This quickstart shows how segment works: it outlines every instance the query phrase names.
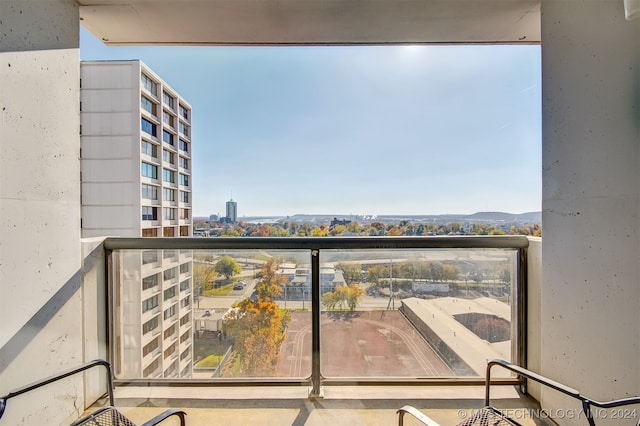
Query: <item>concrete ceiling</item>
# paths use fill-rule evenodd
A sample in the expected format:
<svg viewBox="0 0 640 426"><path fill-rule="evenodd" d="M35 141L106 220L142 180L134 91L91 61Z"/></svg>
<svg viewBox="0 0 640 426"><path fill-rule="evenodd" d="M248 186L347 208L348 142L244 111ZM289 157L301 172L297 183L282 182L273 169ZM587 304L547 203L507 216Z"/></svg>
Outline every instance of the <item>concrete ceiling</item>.
<svg viewBox="0 0 640 426"><path fill-rule="evenodd" d="M176 44L215 45L281 45L318 44L323 45L346 44L424 43L540 43L540 0L78 0L82 25L107 44L163 45Z"/></svg>

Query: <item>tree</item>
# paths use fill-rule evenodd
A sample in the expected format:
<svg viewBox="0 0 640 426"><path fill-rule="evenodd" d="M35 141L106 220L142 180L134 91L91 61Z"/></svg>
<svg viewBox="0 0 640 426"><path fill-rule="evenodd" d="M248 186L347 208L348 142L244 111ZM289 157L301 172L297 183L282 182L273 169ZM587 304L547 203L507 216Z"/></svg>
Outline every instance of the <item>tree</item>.
<svg viewBox="0 0 640 426"><path fill-rule="evenodd" d="M346 302L350 310L354 311L361 301L361 299L365 292L358 284L352 284L347 287L346 292Z"/></svg>
<svg viewBox="0 0 640 426"><path fill-rule="evenodd" d="M389 271L387 267L379 265L368 267L367 274L367 281L372 283L378 285L381 278L385 278L389 277Z"/></svg>
<svg viewBox="0 0 640 426"><path fill-rule="evenodd" d="M282 294L282 287L288 283L289 281L287 277L277 273L280 262L273 257L262 265L260 273L261 281L256 286L256 291L258 298L269 301L273 301Z"/></svg>
<svg viewBox="0 0 640 426"><path fill-rule="evenodd" d="M347 286L341 285L336 286L335 291L324 293L322 297L322 304L327 310L335 309L336 306L340 305L341 311L345 305L353 312L360 303L361 299L365 292L358 284L352 284Z"/></svg>
<svg viewBox="0 0 640 426"><path fill-rule="evenodd" d="M210 290L212 286L212 281L216 278L217 274L213 265L208 264L196 263L194 261L194 272L193 276L194 282L194 288L198 288L200 287L206 290Z"/></svg>
<svg viewBox="0 0 640 426"><path fill-rule="evenodd" d="M241 268L235 259L229 256L222 256L218 261L215 266L215 271L220 274L225 276L228 281L232 276L241 273Z"/></svg>
<svg viewBox="0 0 640 426"><path fill-rule="evenodd" d="M281 292L281 285L289 282L285 276L277 274L279 263L273 258L263 264L261 271L261 281L256 285L257 300L247 298L236 304L232 310L226 315L224 329L235 338L234 350L239 356L239 362L237 366L238 374L249 376L271 376L276 370L280 348L286 337L285 330L290 318L288 311L282 311L274 300Z"/></svg>
<svg viewBox="0 0 640 426"><path fill-rule="evenodd" d="M277 365L280 348L286 337L285 328L290 318L288 312L280 310L275 302L259 298L255 301L248 298L234 305L233 309L225 316L225 331L234 337L234 350L239 356L239 365L236 366L239 374L249 376L268 376L274 373Z"/></svg>
<svg viewBox="0 0 640 426"><path fill-rule="evenodd" d="M322 295L322 299L321 302L324 307L328 310L333 310L340 303L340 299L338 294L335 292L327 292Z"/></svg>
<svg viewBox="0 0 640 426"><path fill-rule="evenodd" d="M446 264L442 266L442 277L443 281L452 281L452 282L457 280L459 275L459 270L457 266L453 265L448 265Z"/></svg>
<svg viewBox="0 0 640 426"><path fill-rule="evenodd" d="M342 271L346 283L349 284L360 281L361 277L361 270L360 266L356 263L351 263L341 262L336 265L336 268Z"/></svg>

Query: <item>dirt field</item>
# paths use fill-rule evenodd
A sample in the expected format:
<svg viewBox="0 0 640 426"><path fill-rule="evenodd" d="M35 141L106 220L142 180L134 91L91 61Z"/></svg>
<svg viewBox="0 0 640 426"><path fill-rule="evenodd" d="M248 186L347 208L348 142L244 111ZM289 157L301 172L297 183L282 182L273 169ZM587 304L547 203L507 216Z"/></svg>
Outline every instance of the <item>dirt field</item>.
<svg viewBox="0 0 640 426"><path fill-rule="evenodd" d="M398 311L357 311L355 312L323 312L321 318L321 367L322 375L329 378L366 377L418 377L453 376L454 374ZM311 371L311 316L309 312L292 312L292 319L287 331L287 339L282 346L278 370L280 375L291 377L308 377Z"/></svg>

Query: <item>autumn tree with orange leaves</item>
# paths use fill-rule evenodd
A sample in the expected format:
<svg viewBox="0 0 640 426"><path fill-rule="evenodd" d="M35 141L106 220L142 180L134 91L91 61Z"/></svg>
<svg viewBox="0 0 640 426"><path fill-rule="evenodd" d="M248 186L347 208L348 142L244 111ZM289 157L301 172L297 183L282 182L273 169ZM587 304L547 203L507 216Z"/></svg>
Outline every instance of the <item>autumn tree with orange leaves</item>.
<svg viewBox="0 0 640 426"><path fill-rule="evenodd" d="M281 286L286 284L288 280L285 276L276 274L279 263L273 259L263 265L261 271L262 280L256 286L257 299L255 301L248 298L234 305L232 310L225 317L225 331L234 337L234 350L239 356L238 364L234 368L234 375L262 377L271 376L276 372L280 348L286 337L285 330L290 318L290 314L280 309L275 301L282 291Z"/></svg>

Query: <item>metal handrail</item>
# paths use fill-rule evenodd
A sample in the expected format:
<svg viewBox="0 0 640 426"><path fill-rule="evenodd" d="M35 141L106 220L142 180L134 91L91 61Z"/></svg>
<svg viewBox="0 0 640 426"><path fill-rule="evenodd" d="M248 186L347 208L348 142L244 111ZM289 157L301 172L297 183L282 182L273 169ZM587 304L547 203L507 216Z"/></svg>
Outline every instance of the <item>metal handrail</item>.
<svg viewBox="0 0 640 426"><path fill-rule="evenodd" d="M0 397L0 417L1 419L6 409L8 399L12 398L63 379L96 366L102 366L106 368L107 372L107 393L109 397L109 401L111 406L115 405L112 381L112 374L111 365L106 361L101 359L97 359L80 366L57 374L16 389L8 393L7 395Z"/></svg>
<svg viewBox="0 0 640 426"><path fill-rule="evenodd" d="M327 250L336 249L429 249L468 249L473 248L496 249L523 249L528 247L529 241L527 237L522 235L478 236L419 236L397 237L255 237L232 238L227 237L213 238L191 237L169 238L131 238L109 237L104 240L105 250L130 249L275 249L311 249Z"/></svg>
<svg viewBox="0 0 640 426"><path fill-rule="evenodd" d="M490 406L490 398L491 368L497 365L516 373L518 376L535 381L564 394L581 401L582 407L590 426L595 426L595 422L591 408L591 406L602 408L610 408L627 405L640 404L640 397L627 398L601 402L585 397L578 391L563 384L557 382L518 366L514 365L507 361L498 359L490 361L487 366L486 373L485 406Z"/></svg>

